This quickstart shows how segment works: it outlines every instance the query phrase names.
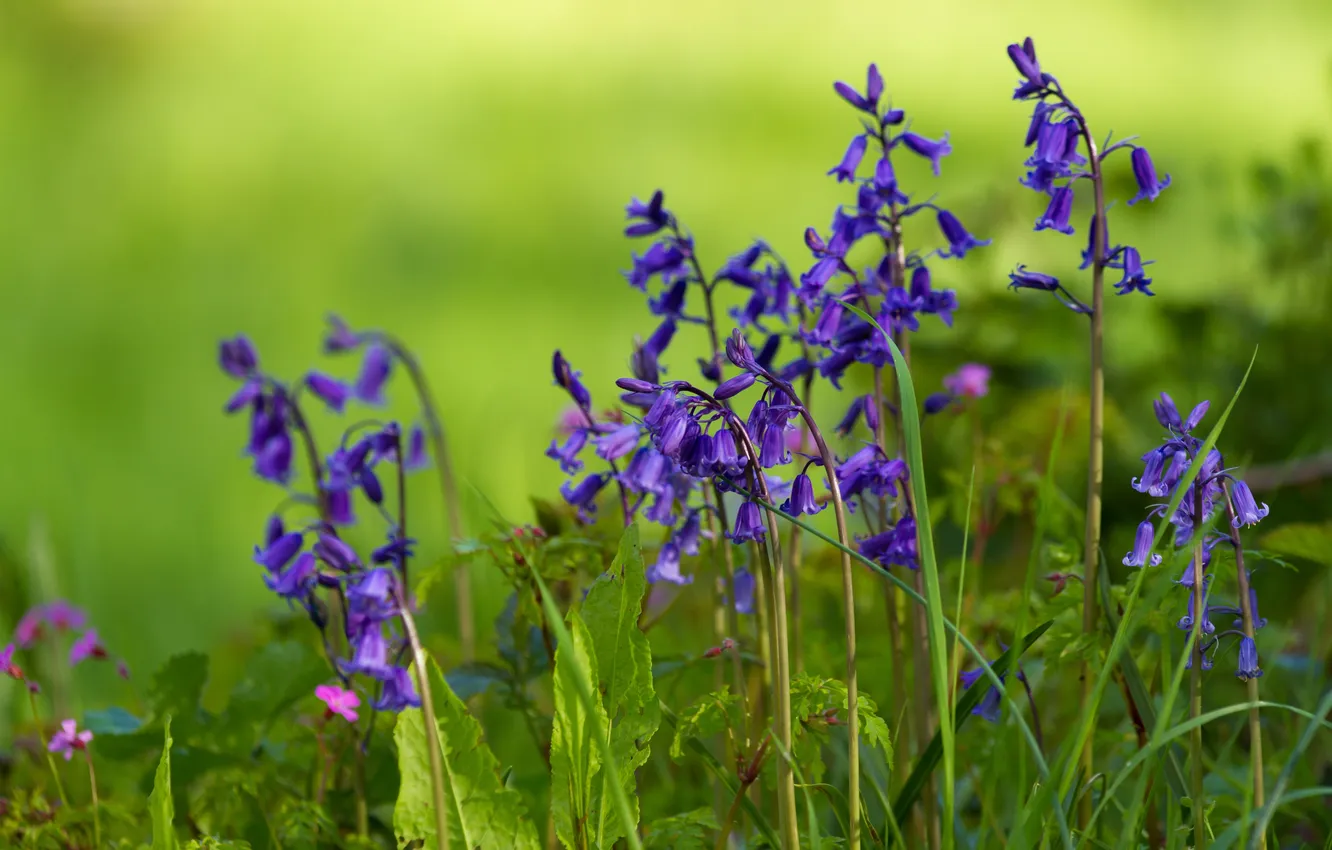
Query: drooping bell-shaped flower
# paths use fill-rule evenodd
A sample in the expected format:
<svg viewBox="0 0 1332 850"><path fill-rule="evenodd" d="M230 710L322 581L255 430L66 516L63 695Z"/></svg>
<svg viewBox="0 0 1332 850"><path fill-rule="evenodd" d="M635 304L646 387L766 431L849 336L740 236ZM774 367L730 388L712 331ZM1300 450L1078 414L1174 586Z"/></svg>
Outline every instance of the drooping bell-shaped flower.
<svg viewBox="0 0 1332 850"><path fill-rule="evenodd" d="M1117 295L1123 295L1135 291L1140 292L1148 296L1155 295L1149 288L1153 279L1146 277L1143 261L1137 249L1127 245L1122 249L1121 260L1123 267L1123 278L1115 284Z"/></svg>
<svg viewBox="0 0 1332 850"><path fill-rule="evenodd" d="M1236 515L1232 525L1237 528L1244 526L1256 524L1268 515L1269 509L1266 504L1258 505L1249 487L1244 481L1236 479L1232 491L1233 503Z"/></svg>
<svg viewBox="0 0 1332 850"><path fill-rule="evenodd" d="M790 496L781 506L782 511L795 516L803 515L813 515L823 510L827 506L818 503L814 494L812 482L808 475L801 473L792 480Z"/></svg>
<svg viewBox="0 0 1332 850"><path fill-rule="evenodd" d="M1141 147L1135 147L1130 155L1133 174L1138 187L1138 193L1127 203L1132 206L1142 199L1154 201L1164 189L1170 185L1171 179L1168 174L1162 179L1158 179L1153 162L1147 150Z"/></svg>
<svg viewBox="0 0 1332 850"><path fill-rule="evenodd" d="M388 350L378 344L367 347L360 372L353 388L353 393L357 399L366 404L375 405L384 405L386 401L383 390L391 372L392 358Z"/></svg>
<svg viewBox="0 0 1332 850"><path fill-rule="evenodd" d="M1074 194L1073 189L1069 186L1061 186L1053 190L1046 210L1042 216L1037 219L1034 230L1038 231L1048 229L1052 229L1067 234L1075 233L1070 221Z"/></svg>
<svg viewBox="0 0 1332 850"><path fill-rule="evenodd" d="M1125 566L1140 567L1146 565L1150 553L1150 566L1158 566L1162 560L1162 555L1151 553L1151 548L1154 541L1155 532L1153 524L1149 520L1145 520L1139 524L1135 537L1134 547L1124 558L1122 562Z"/></svg>
<svg viewBox="0 0 1332 850"><path fill-rule="evenodd" d="M939 210L937 214L937 222L942 234L949 244L948 248L940 251L939 256L946 258L963 258L971 250L991 244L991 240L979 240L964 227L954 214L946 210Z"/></svg>
<svg viewBox="0 0 1332 850"><path fill-rule="evenodd" d="M1239 645L1237 669L1237 678L1246 681L1260 677L1264 674L1259 665L1258 656L1255 641L1246 635L1239 639Z"/></svg>
<svg viewBox="0 0 1332 850"><path fill-rule="evenodd" d="M908 149L931 162L932 171L935 176L939 176L941 172L940 165L941 159L952 152L948 132L939 140L932 140L907 131L898 138Z"/></svg>
<svg viewBox="0 0 1332 850"><path fill-rule="evenodd" d="M763 541L765 534L761 511L757 503L747 500L741 504L737 512L734 527L729 536L734 544L749 541Z"/></svg>
<svg viewBox="0 0 1332 850"><path fill-rule="evenodd" d="M856 172L862 160L866 150L867 142L865 135L861 134L854 137L848 147L840 163L826 173L836 176L838 182L854 182L856 178Z"/></svg>

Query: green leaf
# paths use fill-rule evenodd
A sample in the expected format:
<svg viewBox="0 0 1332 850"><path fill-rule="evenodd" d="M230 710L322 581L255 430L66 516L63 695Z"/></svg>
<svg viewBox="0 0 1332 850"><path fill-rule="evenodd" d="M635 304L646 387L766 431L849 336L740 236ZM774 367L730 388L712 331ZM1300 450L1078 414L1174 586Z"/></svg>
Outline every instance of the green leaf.
<svg viewBox="0 0 1332 850"><path fill-rule="evenodd" d="M578 611L569 612L568 624L571 640L561 642L557 649L554 682L554 717L551 748L552 788L552 813L558 838L570 850L589 847L588 831L592 828L594 780L602 767L602 752L596 731L610 728L602 702L598 699L589 706L580 697L577 677L585 674L592 683L598 681L597 661L590 634Z"/></svg>
<svg viewBox="0 0 1332 850"><path fill-rule="evenodd" d="M143 721L122 708L114 706L103 710L95 710L86 712L84 716L84 727L98 736L109 735L128 735L139 731L143 725Z"/></svg>
<svg viewBox="0 0 1332 850"><path fill-rule="evenodd" d="M207 655L197 652L188 652L173 656L154 674L149 693L149 700L158 719L169 715L176 719L178 733L188 738L190 732L203 725L205 718L200 704L203 690L208 677L209 660Z"/></svg>
<svg viewBox="0 0 1332 850"><path fill-rule="evenodd" d="M247 753L255 746L256 726L265 726L282 712L300 700L310 696L314 688L328 678L327 661L304 644L287 641L267 644L247 661L242 677L233 688L226 708L216 729L210 729L212 739L222 749L231 749Z"/></svg>
<svg viewBox="0 0 1332 850"><path fill-rule="evenodd" d="M824 773L824 763L818 751L827 736L828 728L838 721L834 712L841 710L841 723L845 720L845 713L848 708L848 692L845 684L838 680L801 673L791 682L792 714L795 725L794 755L812 783L820 782ZM858 701L861 741L882 748L888 762L892 760L891 736L886 722L879 716L877 705L872 698L862 694Z"/></svg>
<svg viewBox="0 0 1332 850"><path fill-rule="evenodd" d="M597 683L610 724L609 739L616 771L603 774L603 785L617 775L627 794L634 823L638 822L638 805L634 774L648 759L651 740L660 723L660 713L653 683L651 652L647 637L637 626L647 585L637 526L632 524L624 533L611 568L593 583L579 611L587 628L596 657ZM592 797L597 817L597 844L610 848L622 834L622 828L605 802L609 791L604 787Z"/></svg>
<svg viewBox="0 0 1332 850"><path fill-rule="evenodd" d="M739 697L730 692L728 685L723 690L703 695L680 714L675 730L670 749L672 759L679 761L684 755L684 745L690 739L706 739L722 731L731 728L734 722L731 710L739 701Z"/></svg>
<svg viewBox="0 0 1332 850"><path fill-rule="evenodd" d="M441 747L451 848L501 847L535 850L540 846L520 794L500 783L498 762L482 738L482 728L450 687L432 657L427 661ZM435 823L428 748L422 709L408 709L399 713L394 732L401 782L394 810L394 828L400 843L422 840L426 849L439 847Z"/></svg>
<svg viewBox="0 0 1332 850"><path fill-rule="evenodd" d="M1295 523L1281 526L1264 535L1261 542L1263 546L1284 554L1302 558L1326 566L1332 565L1332 523Z"/></svg>
<svg viewBox="0 0 1332 850"><path fill-rule="evenodd" d="M708 836L717 830L719 826L711 809L705 807L681 814L656 820L648 826L645 841L645 850L707 850L712 846Z"/></svg>
<svg viewBox="0 0 1332 850"><path fill-rule="evenodd" d="M174 807L171 783L171 765L170 752L173 741L171 735L171 719L168 715L164 720L164 744L162 754L156 771L153 789L149 798L149 808L152 825L153 838L151 850L176 850L178 843L173 823L174 819Z"/></svg>

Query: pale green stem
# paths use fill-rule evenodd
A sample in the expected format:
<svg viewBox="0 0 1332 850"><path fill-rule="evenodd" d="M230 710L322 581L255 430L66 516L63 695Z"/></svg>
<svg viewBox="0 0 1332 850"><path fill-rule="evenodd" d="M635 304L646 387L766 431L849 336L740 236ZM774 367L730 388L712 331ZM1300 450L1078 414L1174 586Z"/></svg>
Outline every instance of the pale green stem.
<svg viewBox="0 0 1332 850"><path fill-rule="evenodd" d="M36 699L36 695L32 690L28 689L29 700L40 743L54 781L57 792L63 806L68 807L68 799L53 756L48 747L48 741L42 728L42 722ZM22 685L27 688L26 680Z"/></svg>
<svg viewBox="0 0 1332 850"><path fill-rule="evenodd" d="M1206 596L1204 584L1203 547L1203 482L1199 480L1193 484L1196 489L1195 504L1195 549L1193 561L1193 613L1190 682L1190 718L1196 721L1202 714L1202 662L1205 650L1203 643L1203 625L1206 620ZM1194 850L1205 850L1207 842L1204 797L1204 777L1202 727L1200 723L1192 729L1190 735L1191 783L1191 807L1194 825Z"/></svg>
<svg viewBox="0 0 1332 850"><path fill-rule="evenodd" d="M1230 497L1229 485L1225 484L1227 514L1230 521L1230 534L1235 554L1243 632L1248 639L1255 640L1255 628L1250 591L1249 577L1244 562L1244 552L1239 530L1236 524L1236 513ZM1253 707L1249 713L1250 749L1250 768L1253 787L1253 809L1262 810L1265 799L1262 734L1258 707ZM1250 703L1256 703L1260 700L1259 685L1256 678L1249 678L1246 683ZM1261 850L1267 849L1266 831L1258 835L1258 845Z"/></svg>
<svg viewBox="0 0 1332 850"><path fill-rule="evenodd" d="M91 753L85 749L85 757L88 767L90 784L91 802L93 811L94 833L94 847L99 849L102 847L101 834L100 805L95 772Z"/></svg>

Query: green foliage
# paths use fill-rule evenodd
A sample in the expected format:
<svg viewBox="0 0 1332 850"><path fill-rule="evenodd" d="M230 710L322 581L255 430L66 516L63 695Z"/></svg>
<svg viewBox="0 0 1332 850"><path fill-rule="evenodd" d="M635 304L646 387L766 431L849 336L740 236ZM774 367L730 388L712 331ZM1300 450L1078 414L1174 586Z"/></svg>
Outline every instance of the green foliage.
<svg viewBox="0 0 1332 850"><path fill-rule="evenodd" d="M656 820L647 826L644 844L645 850L706 850L712 846L710 838L719 827L713 812L708 808L701 808L692 811Z"/></svg>
<svg viewBox="0 0 1332 850"><path fill-rule="evenodd" d="M736 707L740 704L740 696L731 693L728 686L722 690L709 693L700 697L688 708L681 712L675 727L669 754L673 759L680 760L685 756L684 750L686 742L692 739L707 739L725 730L730 738L732 732L744 719L737 717Z"/></svg>
<svg viewBox="0 0 1332 850"><path fill-rule="evenodd" d="M175 815L172 788L171 763L171 718L168 714L164 719L164 743L161 757L156 772L152 791L148 801L152 827L152 850L175 850L178 846L174 825Z"/></svg>
<svg viewBox="0 0 1332 850"><path fill-rule="evenodd" d="M848 694L846 684L837 680L803 673L794 676L791 684L792 698L792 714L795 724L794 754L808 781L817 783L822 781L825 771L825 762L820 753L821 746L826 742L830 728L845 722L845 712L848 707ZM893 748L887 723L879 716L877 704L870 696L862 696L858 701L862 743L880 748L886 761L892 762Z"/></svg>
<svg viewBox="0 0 1332 850"><path fill-rule="evenodd" d="M446 787L450 847L511 847L517 850L535 850L539 845L520 794L500 783L498 762L484 741L481 727L446 681L433 659L429 659L430 686L436 712ZM435 825L424 713L422 709L408 709L399 714L394 731L401 781L393 816L394 828L401 843L421 840L428 849L440 846Z"/></svg>
<svg viewBox="0 0 1332 850"><path fill-rule="evenodd" d="M1293 523L1281 526L1263 535L1262 540L1263 545L1282 554L1305 559L1324 566L1332 566L1332 523Z"/></svg>
<svg viewBox="0 0 1332 850"><path fill-rule="evenodd" d="M555 710L551 749L552 789L552 812L558 837L568 850L582 850L593 845L588 832L593 828L594 798L599 799L602 783L594 783L602 766L602 752L595 737L600 731L609 728L609 720L599 698L590 709L580 697L576 676L585 674L592 682L597 680L596 654L591 644L591 635L576 609L569 614L568 625L572 640L562 643L558 650L555 670L554 699Z"/></svg>

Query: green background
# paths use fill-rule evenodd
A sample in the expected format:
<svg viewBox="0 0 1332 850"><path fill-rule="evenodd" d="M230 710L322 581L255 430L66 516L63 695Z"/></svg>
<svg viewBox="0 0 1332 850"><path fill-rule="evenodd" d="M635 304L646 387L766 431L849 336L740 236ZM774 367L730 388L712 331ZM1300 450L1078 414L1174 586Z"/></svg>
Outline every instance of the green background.
<svg viewBox="0 0 1332 850"><path fill-rule="evenodd" d="M957 288L963 309L952 334L932 325L922 337L918 380L927 391L961 361L981 358L999 366L993 412L1021 407L1037 390L1080 389L1086 354L1081 321L1038 298L1005 294L1006 272L1020 261L1054 273L1072 272L1084 235L1066 238L1030 230L1041 200L1018 188L1028 108L1008 100L1015 77L1003 48L1028 33L1100 135L1137 133L1175 183L1156 205L1116 206L1112 234L1154 258L1157 297L1116 300L1107 323L1111 395L1121 401L1127 433L1112 435L1108 550L1125 548L1144 501L1126 487L1134 457L1157 440L1145 399L1166 388L1184 403L1228 398L1256 342L1276 340L1259 358L1266 377L1238 409L1235 435L1253 435L1248 457L1265 463L1324 448L1310 405L1328 405L1321 305L1296 272L1270 272L1254 230L1253 165L1291 160L1301 139L1326 135L1332 6L1324 3L1126 2L1079 6L1050 2L555 2L346 4L266 0L201 2L87 1L6 4L0 16L0 532L5 566L89 608L111 649L144 670L171 653L244 633L256 611L274 609L248 553L279 493L248 474L244 422L220 411L233 385L215 366L217 339L245 330L273 373L294 376L318 363L322 316L334 309L356 326L389 328L417 351L439 392L461 475L514 518L529 517L528 494L552 496L562 476L542 454L564 400L549 381L549 353L561 346L604 404L611 380L625 372L630 340L655 324L620 275L632 247L620 234L625 200L662 186L711 267L761 234L800 267L804 226L826 228L834 206L852 196L826 176L857 125L830 88L836 78L862 85L865 64L877 60L893 97L928 137L950 131L955 151L936 180L917 161L899 166L907 187L939 198L994 246L935 271L938 284ZM412 482L424 558L438 557L445 541L432 481ZM1272 504L1292 517L1323 496L1306 492ZM1112 197L1131 194L1126 159L1112 169ZM676 338L676 363L703 342L694 329ZM396 382L394 412L412 416L407 384ZM1279 343L1305 339L1291 363ZM354 375L355 361L333 361L335 374ZM319 420L326 443L339 426Z"/></svg>

